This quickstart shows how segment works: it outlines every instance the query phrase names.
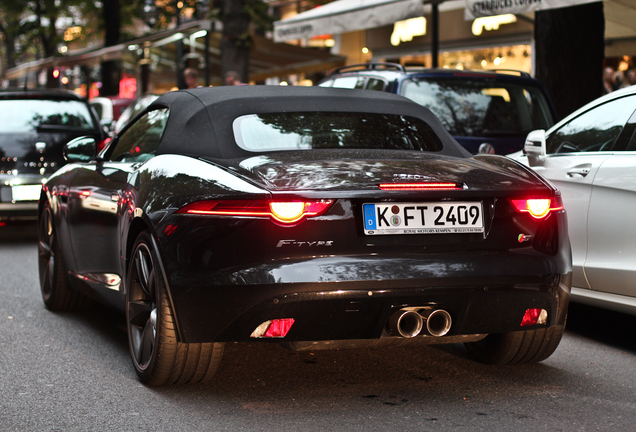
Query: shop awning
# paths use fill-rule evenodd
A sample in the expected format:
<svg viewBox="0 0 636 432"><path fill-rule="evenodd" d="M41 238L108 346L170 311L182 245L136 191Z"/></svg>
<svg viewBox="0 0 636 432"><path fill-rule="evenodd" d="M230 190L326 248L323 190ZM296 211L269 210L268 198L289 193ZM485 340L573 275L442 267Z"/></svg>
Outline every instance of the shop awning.
<svg viewBox="0 0 636 432"><path fill-rule="evenodd" d="M518 14L543 10L567 7L596 2L601 0L552 0L530 1L503 1L481 0L465 0L466 4L465 14L465 18L469 20L482 17L506 14Z"/></svg>
<svg viewBox="0 0 636 432"><path fill-rule="evenodd" d="M291 18L274 23L274 42L280 42L326 34L337 34L389 25L401 20L423 16L423 0L338 0L299 14Z"/></svg>

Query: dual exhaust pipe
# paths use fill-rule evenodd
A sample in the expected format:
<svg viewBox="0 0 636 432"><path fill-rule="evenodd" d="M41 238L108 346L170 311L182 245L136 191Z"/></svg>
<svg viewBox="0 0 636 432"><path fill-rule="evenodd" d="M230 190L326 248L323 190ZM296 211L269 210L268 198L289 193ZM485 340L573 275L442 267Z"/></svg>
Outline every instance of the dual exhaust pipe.
<svg viewBox="0 0 636 432"><path fill-rule="evenodd" d="M388 325L389 332L395 336L400 336L406 338L413 338L423 333L431 336L438 337L445 336L449 332L452 325L452 319L450 315L446 310L429 307L407 307L397 311L389 318Z"/></svg>

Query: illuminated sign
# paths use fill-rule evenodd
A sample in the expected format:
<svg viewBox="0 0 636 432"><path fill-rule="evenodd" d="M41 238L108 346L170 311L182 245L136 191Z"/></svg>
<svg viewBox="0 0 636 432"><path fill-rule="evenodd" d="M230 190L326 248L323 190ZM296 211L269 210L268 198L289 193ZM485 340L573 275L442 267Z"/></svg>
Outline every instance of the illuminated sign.
<svg viewBox="0 0 636 432"><path fill-rule="evenodd" d="M417 17L411 19L395 22L393 32L390 41L393 46L397 46L402 42L410 41L416 36L422 36L426 34L426 19L423 17Z"/></svg>
<svg viewBox="0 0 636 432"><path fill-rule="evenodd" d="M483 30L489 31L498 30L501 25L515 23L517 20L516 16L512 14L505 14L501 15L486 17L481 17L474 20L472 26L472 33L477 36L482 34Z"/></svg>

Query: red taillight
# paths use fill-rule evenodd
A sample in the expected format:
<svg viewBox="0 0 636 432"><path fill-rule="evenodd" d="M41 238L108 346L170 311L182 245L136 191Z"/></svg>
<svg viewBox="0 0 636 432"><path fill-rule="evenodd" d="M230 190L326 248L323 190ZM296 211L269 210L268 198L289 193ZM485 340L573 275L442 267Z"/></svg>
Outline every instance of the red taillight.
<svg viewBox="0 0 636 432"><path fill-rule="evenodd" d="M438 189L447 190L462 190L463 186L457 183L437 182L432 182L428 183L389 183L379 184L379 188L382 190L440 190Z"/></svg>
<svg viewBox="0 0 636 432"><path fill-rule="evenodd" d="M547 324L547 312L545 309L533 308L531 309L527 309L522 319L521 326L529 326L539 324Z"/></svg>
<svg viewBox="0 0 636 432"><path fill-rule="evenodd" d="M288 318L286 319L278 319L270 320L266 321L257 327L251 335L251 337L256 338L282 338L286 336L290 330L295 321L293 318Z"/></svg>
<svg viewBox="0 0 636 432"><path fill-rule="evenodd" d="M560 197L558 195L557 197L547 198L514 199L509 199L510 202L518 212L529 213L532 218L539 219L544 219L550 212L555 211L563 210L563 205Z"/></svg>
<svg viewBox="0 0 636 432"><path fill-rule="evenodd" d="M318 216L325 213L329 207L333 204L333 200L299 201L270 201L262 200L258 201L236 200L228 200L226 201L201 201L190 204L177 211L177 213L199 215L239 216L250 217L270 217L281 223L288 224L296 223L307 217Z"/></svg>

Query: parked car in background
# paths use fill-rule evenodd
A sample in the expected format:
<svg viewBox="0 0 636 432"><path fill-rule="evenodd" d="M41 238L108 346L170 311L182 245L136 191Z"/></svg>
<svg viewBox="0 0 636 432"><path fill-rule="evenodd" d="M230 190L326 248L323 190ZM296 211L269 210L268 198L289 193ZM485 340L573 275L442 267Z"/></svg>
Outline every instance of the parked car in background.
<svg viewBox="0 0 636 432"><path fill-rule="evenodd" d="M325 87L378 90L402 95L430 109L459 143L471 153L495 153L504 155L522 149L528 132L537 129L547 129L555 123L556 117L553 105L543 85L526 73L515 71L485 71L438 69L407 69L396 63L368 63L337 68L317 85Z"/></svg>
<svg viewBox="0 0 636 432"><path fill-rule="evenodd" d="M35 220L37 216L37 207L43 181L51 174L58 170L65 162L62 152L65 144L72 139L81 136L89 136L99 142L104 138L102 130L89 105L74 93L50 90L33 90L15 89L13 90L0 90L0 221L15 220Z"/></svg>
<svg viewBox="0 0 636 432"><path fill-rule="evenodd" d="M636 243L631 240L631 233L636 232L636 124L636 87L629 87L606 95L579 109L548 130L533 131L528 135L524 153L518 152L509 156L527 164L559 188L568 214L569 234L572 246L573 264L573 277L572 300L636 315Z"/></svg>
<svg viewBox="0 0 636 432"><path fill-rule="evenodd" d="M131 102L123 111L120 116L115 123L113 129L113 134L117 134L125 127L127 123L133 119L147 107L159 97L159 95L150 94L148 95L142 96L131 101Z"/></svg>
<svg viewBox="0 0 636 432"><path fill-rule="evenodd" d="M565 216L558 191L529 168L500 155L472 156L453 139L429 110L401 96L385 93L313 87L229 86L175 91L160 97L123 129L99 155L94 137L80 137L66 145L65 154L72 163L46 181L40 207L38 257L42 296L47 309L67 310L82 306L90 297L126 312L131 360L141 381L152 384L209 382L217 371L225 342L279 342L293 351L397 343L410 339L424 343L464 343L476 360L492 364L518 364L541 361L553 353L563 335L569 297L571 262Z"/></svg>
<svg viewBox="0 0 636 432"><path fill-rule="evenodd" d="M122 113L133 101L133 99L116 97L97 97L90 100L90 105L95 109L101 124L109 130L113 129L117 121L120 117Z"/></svg>

